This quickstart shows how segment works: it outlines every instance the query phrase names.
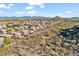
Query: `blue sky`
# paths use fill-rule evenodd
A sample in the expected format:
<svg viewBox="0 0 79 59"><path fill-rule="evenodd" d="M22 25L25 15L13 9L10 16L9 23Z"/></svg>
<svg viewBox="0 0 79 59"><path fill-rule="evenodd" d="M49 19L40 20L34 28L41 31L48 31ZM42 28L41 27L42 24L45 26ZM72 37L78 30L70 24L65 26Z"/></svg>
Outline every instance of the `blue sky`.
<svg viewBox="0 0 79 59"><path fill-rule="evenodd" d="M21 3L8 3L10 4L6 3L0 3L0 16L10 16L8 17L15 16L45 16L52 17L56 16L67 17L79 17L79 4L77 3L47 3L39 4L35 4Z"/></svg>

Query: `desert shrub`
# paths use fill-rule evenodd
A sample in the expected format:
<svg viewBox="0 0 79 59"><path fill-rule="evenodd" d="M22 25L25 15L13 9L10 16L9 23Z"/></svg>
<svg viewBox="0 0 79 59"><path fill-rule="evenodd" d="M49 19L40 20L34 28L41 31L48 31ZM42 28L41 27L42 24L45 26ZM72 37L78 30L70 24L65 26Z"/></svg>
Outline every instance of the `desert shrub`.
<svg viewBox="0 0 79 59"><path fill-rule="evenodd" d="M5 46L11 43L11 41L9 37L5 37L3 44L3 46Z"/></svg>
<svg viewBox="0 0 79 59"><path fill-rule="evenodd" d="M18 24L13 24L13 27L20 27L20 25Z"/></svg>
<svg viewBox="0 0 79 59"><path fill-rule="evenodd" d="M13 30L13 26L11 25L7 25L7 28L12 28Z"/></svg>
<svg viewBox="0 0 79 59"><path fill-rule="evenodd" d="M32 25L30 25L29 24L28 29L32 30Z"/></svg>
<svg viewBox="0 0 79 59"><path fill-rule="evenodd" d="M7 28L7 32L12 32L14 30L11 28Z"/></svg>
<svg viewBox="0 0 79 59"><path fill-rule="evenodd" d="M64 29L62 29L60 30L58 35L61 36L63 36L63 38L67 38L73 40L74 39L78 40L76 39L79 39L79 27L77 26L73 26L75 27Z"/></svg>

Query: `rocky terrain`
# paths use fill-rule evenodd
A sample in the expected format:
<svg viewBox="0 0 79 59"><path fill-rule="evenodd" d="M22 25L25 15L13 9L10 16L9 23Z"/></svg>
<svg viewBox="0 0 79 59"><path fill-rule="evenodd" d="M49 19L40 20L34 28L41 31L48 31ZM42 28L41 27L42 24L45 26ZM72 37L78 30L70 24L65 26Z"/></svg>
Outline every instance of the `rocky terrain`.
<svg viewBox="0 0 79 59"><path fill-rule="evenodd" d="M35 21L37 20L33 21L35 20L23 21L15 21L11 20L13 21L6 21L6 24L5 22L1 23L0 22L0 42L3 42L1 43L0 44L0 55L4 56L3 55L9 56L7 55L11 56L9 55L13 56L11 55L16 56L73 56L71 55L75 56L79 55L79 49L78 49L79 47L78 38L75 39L75 37L72 39L73 35L71 34L73 34L75 30L71 30L71 28L74 29L72 28L76 28L79 26L73 27L76 25L78 25L78 23L76 22L73 23L68 21L69 22L59 21L49 21L43 20L39 21L41 20ZM65 33L65 35L68 33L72 35L72 36L68 36L65 38L63 34L62 33L62 32ZM64 32L65 28L66 30L68 29L69 29L66 33L66 31ZM4 40L1 41L1 39L2 39Z"/></svg>

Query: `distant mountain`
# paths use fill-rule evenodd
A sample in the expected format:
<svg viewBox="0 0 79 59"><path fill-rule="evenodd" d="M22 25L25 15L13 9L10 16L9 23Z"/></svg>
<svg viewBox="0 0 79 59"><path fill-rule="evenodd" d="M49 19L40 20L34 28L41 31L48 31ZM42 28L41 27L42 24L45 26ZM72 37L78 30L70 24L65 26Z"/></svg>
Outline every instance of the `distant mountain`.
<svg viewBox="0 0 79 59"><path fill-rule="evenodd" d="M27 16L19 17L14 16L10 17L0 17L0 19L8 19L6 18L11 19L17 19L15 18L22 19L20 18L25 19L32 19L36 20L43 19L48 19L46 20L53 19L51 17L47 17L39 16Z"/></svg>

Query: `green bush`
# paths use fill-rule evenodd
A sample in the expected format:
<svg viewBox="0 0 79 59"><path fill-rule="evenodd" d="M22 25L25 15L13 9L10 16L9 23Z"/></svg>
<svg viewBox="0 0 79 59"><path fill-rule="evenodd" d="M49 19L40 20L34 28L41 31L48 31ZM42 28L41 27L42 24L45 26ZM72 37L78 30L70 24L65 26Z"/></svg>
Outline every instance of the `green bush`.
<svg viewBox="0 0 79 59"><path fill-rule="evenodd" d="M14 30L11 28L7 28L7 32L12 32Z"/></svg>
<svg viewBox="0 0 79 59"><path fill-rule="evenodd" d="M12 25L8 25L7 28L13 28L13 26Z"/></svg>
<svg viewBox="0 0 79 59"><path fill-rule="evenodd" d="M9 37L7 37L4 39L3 46L5 46L11 43L11 41Z"/></svg>

